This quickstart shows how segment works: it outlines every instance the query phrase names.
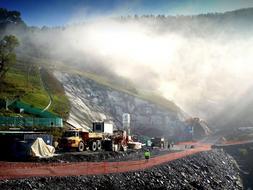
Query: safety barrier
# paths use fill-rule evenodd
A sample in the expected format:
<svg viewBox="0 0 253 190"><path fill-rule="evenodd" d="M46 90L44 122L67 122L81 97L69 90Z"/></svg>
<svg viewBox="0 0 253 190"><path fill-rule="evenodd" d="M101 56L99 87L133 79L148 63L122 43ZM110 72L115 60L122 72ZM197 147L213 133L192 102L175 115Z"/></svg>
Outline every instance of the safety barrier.
<svg viewBox="0 0 253 190"><path fill-rule="evenodd" d="M62 118L40 118L22 117L6 117L0 116L0 128L1 126L16 127L30 127L34 126L45 127L63 127L63 122Z"/></svg>
<svg viewBox="0 0 253 190"><path fill-rule="evenodd" d="M181 152L170 153L165 155L155 157L148 160L150 161L142 160L129 161L117 162L92 162L70 163L55 163L51 164L31 163L12 163L0 162L0 179L10 179L30 177L39 176L66 176L89 175L105 174L114 173L120 173L124 172L142 170L158 165L181 158L200 152L207 151L211 150L211 146L207 144L203 144L193 149L189 149Z"/></svg>

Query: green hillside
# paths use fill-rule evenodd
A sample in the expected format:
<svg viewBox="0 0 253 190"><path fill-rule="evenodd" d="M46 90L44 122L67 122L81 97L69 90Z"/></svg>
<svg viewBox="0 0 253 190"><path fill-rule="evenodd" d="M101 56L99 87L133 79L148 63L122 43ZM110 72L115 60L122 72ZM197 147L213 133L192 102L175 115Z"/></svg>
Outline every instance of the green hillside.
<svg viewBox="0 0 253 190"><path fill-rule="evenodd" d="M39 70L39 65L43 65L47 68L52 68L52 65L54 65L54 69L59 70L63 72L67 72L72 74L76 74L92 80L108 88L123 92L129 94L156 104L162 107L171 111L179 111L180 108L174 103L151 91L145 91L141 89L137 89L131 82L123 78L118 77L117 80L112 80L112 78L78 69L74 67L69 67L64 64L65 63L29 57L22 57L20 55L17 64L8 72L5 80L3 85L4 85L0 94L0 98L4 98L13 99L18 96L24 102L32 105L39 108L45 108L48 104L50 99L47 92L43 86L41 81L41 77L43 77L45 83L47 83L50 92L53 98L53 101L49 111L58 114L63 117L66 118L68 114L70 107L69 101L65 95L64 90L62 86L59 82L48 70L52 69L44 69L42 74Z"/></svg>
<svg viewBox="0 0 253 190"><path fill-rule="evenodd" d="M156 104L168 110L177 112L181 109L171 102L155 92L151 91L145 91L141 89L137 89L131 81L113 74L109 77L106 73L95 73L86 69L82 69L79 67L75 67L72 61L62 59L64 63L58 60L58 58L52 58L53 60L46 59L51 52L50 50L54 48L50 45L56 43L53 39L49 43L45 40L45 44L38 41L35 43L31 43L37 35L46 33L57 36L64 28L53 28L41 29L27 26L22 19L20 11L9 11L5 9L0 9L0 17L2 21L0 25L0 36L9 30L9 32L17 36L20 42L20 47L16 50L18 61L16 65L12 68L11 68L1 86L0 91L0 98L12 100L18 97L23 102L38 108L45 108L48 104L50 100L50 96L53 99L52 104L48 110L65 118L67 117L70 107L69 101L65 95L64 90L62 86L57 79L55 79L51 72L53 69L74 74L77 74L90 79L106 87L126 93L140 98ZM14 114L2 110L0 114ZM20 31L25 35L18 35ZM38 69L43 67L43 70ZM47 84L46 87L42 84ZM9 29L5 31L6 27Z"/></svg>
<svg viewBox="0 0 253 190"><path fill-rule="evenodd" d="M48 110L49 111L58 115L64 118L66 118L68 114L70 106L69 107L69 102L66 96L65 96L63 87L61 85L47 69L43 69L43 73L39 70L40 66L36 63L25 62L22 60L18 60L16 65L8 71L0 89L0 98L3 99L13 100L17 98L23 102L31 105L38 108L43 109L49 104L50 99L49 92L52 98L52 103ZM3 115L16 115L9 111L2 110L0 114ZM43 79L47 86L47 91L43 83Z"/></svg>

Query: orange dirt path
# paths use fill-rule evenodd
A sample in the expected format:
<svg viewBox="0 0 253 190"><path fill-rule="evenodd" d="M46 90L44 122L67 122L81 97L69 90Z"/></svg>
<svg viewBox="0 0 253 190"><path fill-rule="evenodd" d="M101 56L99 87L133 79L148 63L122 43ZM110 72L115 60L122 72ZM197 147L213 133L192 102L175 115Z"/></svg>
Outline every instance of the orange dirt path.
<svg viewBox="0 0 253 190"><path fill-rule="evenodd" d="M124 172L142 170L158 165L175 160L181 158L200 152L207 151L211 150L211 145L205 144L196 143L195 148L189 149L179 152L173 153L169 153L165 155L150 158L148 162L144 160L129 161L115 162L90 162L68 163L36 163L14 162L0 162L0 179L13 179L30 177L49 176L68 176L89 175L93 175L115 173L120 173Z"/></svg>
<svg viewBox="0 0 253 190"><path fill-rule="evenodd" d="M253 143L253 140L247 140L243 141L227 141L220 145L226 145L230 146L231 145L235 145L244 144Z"/></svg>

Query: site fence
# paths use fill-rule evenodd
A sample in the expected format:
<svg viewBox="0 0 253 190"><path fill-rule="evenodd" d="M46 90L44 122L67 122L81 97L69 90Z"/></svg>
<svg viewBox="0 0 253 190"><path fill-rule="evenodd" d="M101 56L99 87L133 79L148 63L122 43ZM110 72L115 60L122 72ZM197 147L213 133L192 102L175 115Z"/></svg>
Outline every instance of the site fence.
<svg viewBox="0 0 253 190"><path fill-rule="evenodd" d="M160 156L152 157L148 160L144 160L144 157L142 157L138 160L127 161L115 162L92 162L70 163L56 163L52 164L52 163L47 164L29 163L18 163L0 164L0 179L11 179L36 176L69 176L92 175L104 174L115 173L120 173L133 171L142 170L149 168L181 158L194 154L205 151L211 150L211 146L203 144L201 146L179 152L175 152L167 154Z"/></svg>
<svg viewBox="0 0 253 190"><path fill-rule="evenodd" d="M0 126L17 127L30 127L34 126L45 127L63 127L63 122L62 118L42 118L22 117L6 117L0 116Z"/></svg>

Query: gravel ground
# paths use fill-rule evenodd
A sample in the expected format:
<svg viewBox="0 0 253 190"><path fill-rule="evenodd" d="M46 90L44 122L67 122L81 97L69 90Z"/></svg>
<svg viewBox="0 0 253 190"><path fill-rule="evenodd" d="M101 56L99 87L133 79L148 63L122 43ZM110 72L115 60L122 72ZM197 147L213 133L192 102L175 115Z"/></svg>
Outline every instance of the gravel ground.
<svg viewBox="0 0 253 190"><path fill-rule="evenodd" d="M69 189L73 190L80 189L110 189L114 190L127 189L184 189L216 189L214 190L223 189L243 189L241 180L234 159L221 150L212 150L212 151L200 153L177 160L173 161L169 163L148 169L149 170L115 174L92 176L61 177L45 177L14 180L4 180L0 181L0 189L8 190L13 189L55 189L53 190L62 189Z"/></svg>
<svg viewBox="0 0 253 190"><path fill-rule="evenodd" d="M229 146L221 146L219 147L224 149L223 150L234 158L237 162L240 168L240 173L243 180L243 182L245 189L253 189L253 161L252 163L253 155L253 142L251 143L241 144Z"/></svg>

